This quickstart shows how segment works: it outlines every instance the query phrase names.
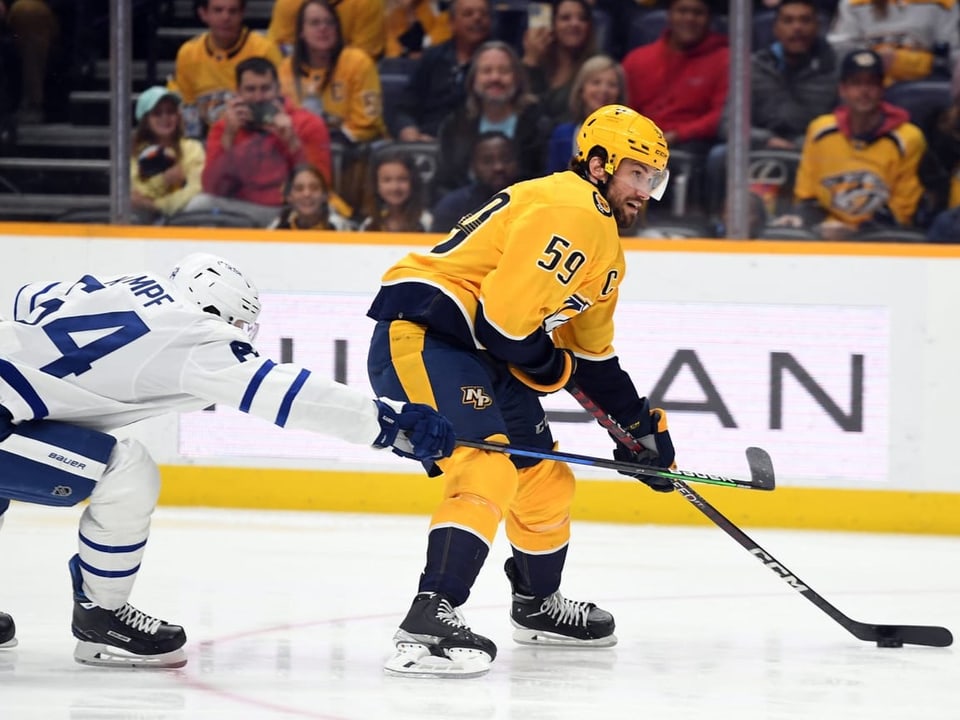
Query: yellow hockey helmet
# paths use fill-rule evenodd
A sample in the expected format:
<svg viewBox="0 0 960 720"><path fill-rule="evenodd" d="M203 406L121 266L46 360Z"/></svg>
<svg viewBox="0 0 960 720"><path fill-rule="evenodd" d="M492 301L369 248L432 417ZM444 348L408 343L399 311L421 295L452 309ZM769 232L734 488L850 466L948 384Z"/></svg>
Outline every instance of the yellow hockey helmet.
<svg viewBox="0 0 960 720"><path fill-rule="evenodd" d="M577 160L585 162L592 147L600 146L608 154L603 170L612 175L625 157L650 166L655 172L651 195L656 199L660 199L666 186L669 151L664 135L654 122L632 109L622 105L606 105L593 112L582 124L577 135Z"/></svg>

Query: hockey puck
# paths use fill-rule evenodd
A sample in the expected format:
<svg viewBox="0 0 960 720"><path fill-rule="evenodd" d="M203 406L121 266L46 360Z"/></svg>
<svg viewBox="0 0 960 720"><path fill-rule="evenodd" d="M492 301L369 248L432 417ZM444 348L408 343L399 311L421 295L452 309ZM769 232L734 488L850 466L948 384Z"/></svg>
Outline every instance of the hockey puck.
<svg viewBox="0 0 960 720"><path fill-rule="evenodd" d="M897 638L879 638L876 643L878 647L893 648L898 648L903 646L903 641Z"/></svg>

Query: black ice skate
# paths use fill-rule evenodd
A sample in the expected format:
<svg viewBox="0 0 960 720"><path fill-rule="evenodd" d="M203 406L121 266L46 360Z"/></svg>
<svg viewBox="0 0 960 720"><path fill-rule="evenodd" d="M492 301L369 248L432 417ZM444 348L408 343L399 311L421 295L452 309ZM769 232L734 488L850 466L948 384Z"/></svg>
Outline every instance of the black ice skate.
<svg viewBox="0 0 960 720"><path fill-rule="evenodd" d="M617 639L613 634L615 627L614 618L610 613L589 602L568 600L557 591L544 598L536 598L520 576L513 558L508 558L504 569L511 583L512 593L511 621L515 628L513 637L516 642L527 645L608 647L617 644Z"/></svg>
<svg viewBox="0 0 960 720"><path fill-rule="evenodd" d="M443 594L424 592L417 595L394 637L397 652L385 665L384 669L389 674L419 677L473 677L485 674L496 656L497 648L493 641L470 630L459 611L453 606L449 598Z"/></svg>
<svg viewBox="0 0 960 720"><path fill-rule="evenodd" d="M78 640L74 655L78 663L107 667L156 668L181 668L188 662L182 647L187 640L183 628L149 616L141 612L128 603L115 610L108 610L93 603L83 593L78 557L74 556L69 563L74 585L74 607L72 625L72 633Z"/></svg>
<svg viewBox="0 0 960 720"><path fill-rule="evenodd" d="M0 649L15 647L18 643L16 639L16 627L13 619L8 613L0 612Z"/></svg>

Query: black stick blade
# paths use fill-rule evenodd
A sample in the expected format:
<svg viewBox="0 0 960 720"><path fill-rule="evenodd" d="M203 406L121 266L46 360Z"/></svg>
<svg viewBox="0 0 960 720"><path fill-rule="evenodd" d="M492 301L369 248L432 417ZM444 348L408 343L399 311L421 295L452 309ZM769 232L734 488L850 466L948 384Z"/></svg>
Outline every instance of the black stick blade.
<svg viewBox="0 0 960 720"><path fill-rule="evenodd" d="M761 448L757 447L747 447L746 454L753 483L761 489L770 490L775 489L775 481L774 470L771 458L767 452Z"/></svg>
<svg viewBox="0 0 960 720"><path fill-rule="evenodd" d="M874 642L880 647L900 647L905 644L936 647L949 647L953 641L952 633L947 628L938 626L888 625L880 625L864 623L855 623L853 627L848 628L859 639L870 642Z"/></svg>

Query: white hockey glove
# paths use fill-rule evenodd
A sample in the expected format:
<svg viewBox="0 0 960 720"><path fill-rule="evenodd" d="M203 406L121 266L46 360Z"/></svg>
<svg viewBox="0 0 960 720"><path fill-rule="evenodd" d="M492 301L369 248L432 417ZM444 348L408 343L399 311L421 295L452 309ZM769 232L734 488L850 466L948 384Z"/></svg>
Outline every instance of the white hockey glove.
<svg viewBox="0 0 960 720"><path fill-rule="evenodd" d="M424 461L441 459L450 455L453 451L456 439L454 428L449 421L428 405L417 403L403 403L384 398L375 399L381 431L372 446L379 448L391 447L392 451L399 456Z"/></svg>

